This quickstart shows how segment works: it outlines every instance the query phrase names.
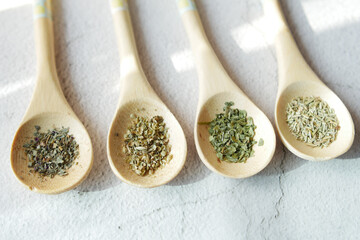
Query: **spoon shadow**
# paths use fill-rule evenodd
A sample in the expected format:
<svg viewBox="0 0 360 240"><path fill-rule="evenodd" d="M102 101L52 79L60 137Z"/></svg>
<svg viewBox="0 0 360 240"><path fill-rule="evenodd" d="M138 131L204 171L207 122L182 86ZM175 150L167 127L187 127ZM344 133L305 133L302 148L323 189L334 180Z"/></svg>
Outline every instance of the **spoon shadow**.
<svg viewBox="0 0 360 240"><path fill-rule="evenodd" d="M81 96L76 90L73 75L71 60L68 55L69 47L71 41L67 41L70 37L66 30L66 26L70 26L64 16L64 8L65 3L60 1L53 1L54 16L54 33L57 70L61 85L65 96L72 108L87 130L93 142L93 148L94 160L92 169L89 175L79 187L75 188L75 191L84 192L91 192L102 191L115 186L121 183L113 174L107 161L106 148L107 126L100 126L101 124L94 121L90 118L91 113L86 111L82 105ZM91 64L89 61L84 64Z"/></svg>
<svg viewBox="0 0 360 240"><path fill-rule="evenodd" d="M197 154L195 143L194 139L193 128L189 129L187 125L186 128L183 128L188 146L188 151L187 160L182 170L176 178L171 182L167 185L174 186L178 186L192 184L203 180L209 176L211 172L205 166L201 161ZM182 122L182 119L179 119L179 122ZM181 125L184 126L186 125Z"/></svg>

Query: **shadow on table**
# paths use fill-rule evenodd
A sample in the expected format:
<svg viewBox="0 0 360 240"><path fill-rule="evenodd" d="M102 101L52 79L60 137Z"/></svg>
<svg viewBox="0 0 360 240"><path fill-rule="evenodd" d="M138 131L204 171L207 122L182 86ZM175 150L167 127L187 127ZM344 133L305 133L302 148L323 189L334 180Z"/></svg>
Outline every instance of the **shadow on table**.
<svg viewBox="0 0 360 240"><path fill-rule="evenodd" d="M107 159L106 147L107 135L107 127L101 125L104 123L98 123L87 117L92 115L85 110L80 101L81 97L76 90L74 86L74 82L79 80L73 78L72 65L68 56L69 48L71 36L67 33L66 28L72 26L65 19L64 7L65 3L58 1L54 1L53 4L55 49L56 57L57 70L62 88L65 96L74 111L86 128L91 138L93 147L93 166L89 175L80 186L75 189L76 191L83 192L87 192L100 191L117 186L121 183L112 172ZM89 59L83 59L84 63L90 66Z"/></svg>

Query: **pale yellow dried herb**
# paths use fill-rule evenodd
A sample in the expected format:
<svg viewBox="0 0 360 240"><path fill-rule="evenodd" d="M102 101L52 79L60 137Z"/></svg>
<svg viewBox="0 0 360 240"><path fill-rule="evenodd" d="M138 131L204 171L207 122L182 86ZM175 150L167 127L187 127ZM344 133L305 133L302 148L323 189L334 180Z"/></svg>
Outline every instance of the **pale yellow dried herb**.
<svg viewBox="0 0 360 240"><path fill-rule="evenodd" d="M334 110L330 108L328 104L319 97L300 97L302 96L294 98L287 106L286 111L286 121L292 134L299 140L310 146L323 148L328 146L334 141L340 128L338 119Z"/></svg>

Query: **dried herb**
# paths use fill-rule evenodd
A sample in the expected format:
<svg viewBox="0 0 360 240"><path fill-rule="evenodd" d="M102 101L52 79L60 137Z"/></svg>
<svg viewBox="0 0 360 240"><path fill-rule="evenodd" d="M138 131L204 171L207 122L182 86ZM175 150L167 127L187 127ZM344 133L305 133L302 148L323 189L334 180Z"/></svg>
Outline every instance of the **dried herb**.
<svg viewBox="0 0 360 240"><path fill-rule="evenodd" d="M23 145L27 157L28 163L28 167L32 169L34 172L38 172L42 176L48 176L53 177L56 175L64 176L68 174L67 171L73 164L75 159L79 156L79 146L76 142L73 136L69 134L69 128L56 129L50 130L44 133L40 131L40 126L35 126L34 139L30 140L30 142Z"/></svg>
<svg viewBox="0 0 360 240"><path fill-rule="evenodd" d="M261 137L259 140L258 146L263 146L264 145L264 141Z"/></svg>
<svg viewBox="0 0 360 240"><path fill-rule="evenodd" d="M246 162L248 158L254 155L253 146L257 143L254 139L256 126L255 126L252 118L247 116L247 112L244 110L230 108L235 104L232 102L225 102L225 106L223 109L223 113L217 114L215 118L209 124L209 133L210 135L209 140L216 152L216 155L220 160L228 162L237 163ZM202 125L207 123L198 123Z"/></svg>
<svg viewBox="0 0 360 240"><path fill-rule="evenodd" d="M124 144L123 151L127 157L127 161L130 165L130 168L138 175L145 176L143 175L152 174L160 167L164 166L167 162L171 160L173 156L170 154L171 148L169 144L169 135L163 117L159 116L153 116L150 120L144 117L140 117L133 114L131 116L132 121L130 126L128 128L127 132L124 136Z"/></svg>
<svg viewBox="0 0 360 240"><path fill-rule="evenodd" d="M319 147L321 148L326 147L335 140L338 132L340 128L338 120L334 110L330 108L328 104L319 97L312 97L298 97L293 99L287 106L286 111L287 123L292 134L299 140L306 143L308 145L314 147Z"/></svg>

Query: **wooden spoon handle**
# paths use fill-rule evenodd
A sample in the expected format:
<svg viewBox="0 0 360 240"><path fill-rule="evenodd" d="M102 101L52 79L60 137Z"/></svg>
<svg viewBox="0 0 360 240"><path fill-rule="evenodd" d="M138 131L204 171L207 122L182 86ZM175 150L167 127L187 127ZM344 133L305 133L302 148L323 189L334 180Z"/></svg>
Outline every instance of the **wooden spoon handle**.
<svg viewBox="0 0 360 240"><path fill-rule="evenodd" d="M192 0L177 0L177 3L180 14L188 36L197 67L199 82L199 106L209 97L221 92L235 90L239 89L231 80L217 57L208 40L204 30L198 13L196 9L195 2Z"/></svg>
<svg viewBox="0 0 360 240"><path fill-rule="evenodd" d="M39 74L43 73L47 73L51 72L51 74L56 73L55 56L54 46L53 25L52 23L51 0L34 0L34 17L35 39L35 43L37 59L37 71Z"/></svg>
<svg viewBox="0 0 360 240"><path fill-rule="evenodd" d="M120 102L135 99L139 97L154 97L158 98L148 82L141 66L138 54L131 22L127 0L110 0L110 4L117 38L117 42L119 50L120 60L120 71L121 85Z"/></svg>
<svg viewBox="0 0 360 240"><path fill-rule="evenodd" d="M279 93L292 83L299 81L314 81L314 74L313 72L304 59L296 44L296 43L289 29L284 16L281 9L280 4L278 0L263 0L265 13L270 18L268 22L271 23L272 29L275 34L275 41L278 64L279 80L278 89L278 93Z"/></svg>
<svg viewBox="0 0 360 240"><path fill-rule="evenodd" d="M55 59L54 42L51 6L51 0L34 0L34 6L33 4L34 14L35 42L37 61L37 81L31 102L23 119L23 122L38 114L49 112L65 112L69 114L74 115L63 94L59 82L56 71Z"/></svg>

